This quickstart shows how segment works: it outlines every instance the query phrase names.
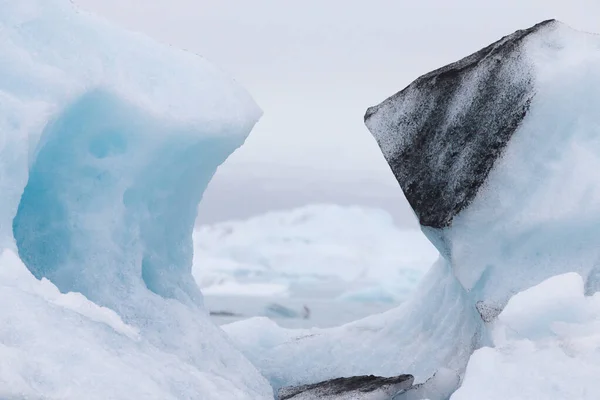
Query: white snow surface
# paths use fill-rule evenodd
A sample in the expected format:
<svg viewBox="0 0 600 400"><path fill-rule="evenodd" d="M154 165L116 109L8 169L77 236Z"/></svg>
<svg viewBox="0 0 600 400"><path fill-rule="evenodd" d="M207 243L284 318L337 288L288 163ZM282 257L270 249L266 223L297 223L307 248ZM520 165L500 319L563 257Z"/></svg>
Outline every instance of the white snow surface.
<svg viewBox="0 0 600 400"><path fill-rule="evenodd" d="M194 233L194 276L205 294L234 295L270 295L300 297L315 297L362 302L380 302L396 304L407 299L439 254L435 248L419 230L397 228L389 214L382 210L360 207L348 207L333 205L312 205L288 211L272 212L243 221L234 221L199 227Z"/></svg>
<svg viewBox="0 0 600 400"><path fill-rule="evenodd" d="M97 305L77 294L63 294L48 280L37 281L12 251L6 249L0 256L0 325L0 399L88 399L95 400L118 399L195 399L199 393L209 398L256 399L261 397L231 383L230 377L197 368L168 351L155 347L142 337L136 327L125 324L114 311Z"/></svg>
<svg viewBox="0 0 600 400"><path fill-rule="evenodd" d="M223 332L210 321L202 305L202 296L192 276L192 235L198 203L216 168L242 143L262 113L243 88L198 56L155 43L141 35L122 31L75 8L69 0L0 0L0 281L0 397L4 399L272 399L272 391L266 380L232 344Z"/></svg>
<svg viewBox="0 0 600 400"><path fill-rule="evenodd" d="M551 278L541 284L513 297L495 324L493 331L493 347L485 347L476 351L470 359L462 387L452 396L451 400L487 399L492 400L528 400L532 399L561 400L567 399L590 400L600 398L600 383L597 378L600 371L600 292L588 297L584 297L584 281L578 274L570 273Z"/></svg>

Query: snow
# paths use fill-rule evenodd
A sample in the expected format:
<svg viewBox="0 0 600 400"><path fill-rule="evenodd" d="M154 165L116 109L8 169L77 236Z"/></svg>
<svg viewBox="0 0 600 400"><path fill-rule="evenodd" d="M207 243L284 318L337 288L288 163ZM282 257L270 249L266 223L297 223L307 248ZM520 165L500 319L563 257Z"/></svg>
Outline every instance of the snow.
<svg viewBox="0 0 600 400"><path fill-rule="evenodd" d="M234 221L199 227L194 233L194 276L205 294L237 295L263 288L265 297L276 292L298 298L322 298L366 302L381 302L397 304L407 299L437 257L437 251L419 230L397 228L390 215L381 210L361 207L345 207L333 205L312 205L292 210L272 212L243 221Z"/></svg>
<svg viewBox="0 0 600 400"><path fill-rule="evenodd" d="M600 394L600 385L597 379L600 369L600 294L584 297L584 281L578 274L570 273L551 278L541 284L513 297L500 315L493 332L494 347L486 347L476 351L469 362L462 387L452 396L450 400L464 400L477 398L494 399L582 399L597 399Z"/></svg>
<svg viewBox="0 0 600 400"><path fill-rule="evenodd" d="M600 105L600 93L597 89L600 78L600 36L576 31L558 21L545 21L528 30L519 31L456 63L424 75L408 87L367 112L366 123L375 136L421 222L426 233L452 265L458 279L489 320L497 316L511 296L557 274L576 272L583 276L588 287L593 287L598 268L599 252L593 241L599 213L600 194L597 174L589 172L598 170L600 117L596 111Z"/></svg>
<svg viewBox="0 0 600 400"><path fill-rule="evenodd" d="M267 382L209 319L202 305L202 296L192 276L192 235L199 201L216 168L242 143L262 113L244 89L197 55L154 43L141 35L123 32L103 21L76 9L69 0L0 0L0 229L1 279L0 336L0 398L192 399L271 399L273 393Z"/></svg>
<svg viewBox="0 0 600 400"><path fill-rule="evenodd" d="M148 340L138 334L138 329L123 322L115 312L88 301L80 295L60 293L48 280L37 281L13 252L6 250L0 256L0 323L0 398L5 399L126 399L130 398L149 399L194 399L202 392L206 397L223 395L227 398L246 399L270 398L232 384L228 377L198 368L173 354L150 344Z"/></svg>

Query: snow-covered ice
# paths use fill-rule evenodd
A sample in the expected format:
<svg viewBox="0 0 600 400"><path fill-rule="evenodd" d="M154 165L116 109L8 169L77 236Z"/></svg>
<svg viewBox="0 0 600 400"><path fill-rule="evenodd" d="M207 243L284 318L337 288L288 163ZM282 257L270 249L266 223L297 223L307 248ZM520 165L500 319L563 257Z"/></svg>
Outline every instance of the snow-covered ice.
<svg viewBox="0 0 600 400"><path fill-rule="evenodd" d="M485 347L476 351L470 359L462 387L452 396L451 400L466 400L477 399L502 400L506 399L523 400L537 399L554 400L574 399L583 400L597 399L600 395L600 383L597 378L600 373L600 292L588 297L584 297L584 281L578 274L570 273L551 278L541 284L514 296L500 316L493 329L494 347Z"/></svg>
<svg viewBox="0 0 600 400"><path fill-rule="evenodd" d="M126 323L113 311L95 304L76 293L62 294L50 281L37 281L12 251L6 249L0 256L0 336L0 399L146 399L163 400L196 399L200 393L205 398L225 399L271 399L266 394L262 396L235 381L235 375L230 372L224 375L200 368L169 351L153 345L139 333L139 329ZM213 363L212 368L219 367L218 361ZM243 368L243 363L239 363L236 368ZM221 357L213 353L217 361Z"/></svg>
<svg viewBox="0 0 600 400"><path fill-rule="evenodd" d="M198 203L216 168L242 143L262 113L245 90L199 56L153 42L141 35L124 32L77 9L69 0L0 0L0 228L1 278L0 337L0 398L90 399L271 399L272 391L266 380L232 344L223 332L210 321L202 305L202 295L192 276L192 236Z"/></svg>

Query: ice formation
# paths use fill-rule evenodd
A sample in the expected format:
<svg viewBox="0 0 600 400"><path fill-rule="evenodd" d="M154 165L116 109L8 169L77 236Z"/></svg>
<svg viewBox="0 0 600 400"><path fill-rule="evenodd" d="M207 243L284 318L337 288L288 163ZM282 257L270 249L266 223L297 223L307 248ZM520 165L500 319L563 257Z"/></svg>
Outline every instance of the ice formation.
<svg viewBox="0 0 600 400"><path fill-rule="evenodd" d="M535 285L554 275L574 271L585 279L586 294L592 294L598 285L600 255L595 236L600 220L600 184L598 176L600 141L600 37L576 31L556 21L545 21L531 28L517 32L460 61L422 76L402 91L367 111L365 120L404 191L427 236L440 252L440 259L429 272L411 300L392 311L334 329L297 332L278 329L260 320L234 324L224 328L275 387L306 384L338 377L371 374L386 376L411 373L418 385L394 399L447 399L459 385L473 350L494 342L489 328L513 295ZM477 351L470 367L477 371L477 360L488 348ZM475 392L465 391L456 393L456 398L472 398Z"/></svg>
<svg viewBox="0 0 600 400"><path fill-rule="evenodd" d="M465 367L469 357L482 332L483 324L475 308L469 303L466 293L455 278L449 265L444 259L440 259L427 274L410 299L395 309L335 328L298 330L280 328L273 322L265 318L257 318L222 326L243 352L270 381L276 390L282 387L309 384L337 378L364 375L374 375L388 377L406 374L414 375L416 384L424 382L434 375L439 366L445 365L456 371Z"/></svg>
<svg viewBox="0 0 600 400"><path fill-rule="evenodd" d="M557 21L547 21L527 30L517 32L458 62L425 75L381 104L368 110L365 119L402 187L425 232L452 266L454 273L487 320L494 319L512 295L560 273L574 271L589 279L587 286L592 287L600 257L594 234L600 213L600 182L596 173L600 159L600 115L596 112L600 107L600 37L576 31Z"/></svg>
<svg viewBox="0 0 600 400"><path fill-rule="evenodd" d="M229 78L196 55L157 44L140 35L120 31L101 20L77 10L68 0L0 0L0 245L3 255L0 269L7 270L0 292L13 307L0 306L0 353L9 355L0 369L0 393L2 398L138 398L269 399L273 392L264 378L231 344L225 335L209 321L192 274L192 235L198 202L214 171L244 140L262 113L247 93ZM42 285L56 287L61 293L78 292L85 296L73 310L64 305L73 303L73 294L44 295ZM23 263L36 278L50 280L36 283L25 276ZM105 378L88 371L112 371ZM69 344L69 351L59 352L59 343ZM110 383L109 376L121 379Z"/></svg>
<svg viewBox="0 0 600 400"><path fill-rule="evenodd" d="M461 388L452 396L451 400L487 399L492 400L512 399L521 400L540 398L551 400L573 399L594 400L600 396L600 384L597 378L600 371L600 293L584 297L584 281L576 272L551 278L537 286L513 296L493 327L494 347L487 347L477 350L471 358Z"/></svg>

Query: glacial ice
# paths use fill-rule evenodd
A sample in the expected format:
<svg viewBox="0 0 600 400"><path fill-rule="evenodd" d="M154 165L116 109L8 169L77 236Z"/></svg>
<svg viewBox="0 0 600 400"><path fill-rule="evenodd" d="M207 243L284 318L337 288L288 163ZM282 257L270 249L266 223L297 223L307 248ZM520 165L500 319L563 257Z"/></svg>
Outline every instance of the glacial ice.
<svg viewBox="0 0 600 400"><path fill-rule="evenodd" d="M416 384L423 382L432 377L440 365L445 365L456 371L465 367L469 357L484 331L483 323L473 304L468 301L466 292L455 278L449 265L444 259L440 258L424 278L410 299L395 309L335 328L298 330L280 328L273 322L265 318L256 318L222 326L235 343L269 380L276 390L282 387L314 383L335 378L362 375L395 376L407 373L414 375Z"/></svg>
<svg viewBox="0 0 600 400"><path fill-rule="evenodd" d="M519 31L460 61L425 75L400 92L367 111L365 122L375 137L420 221L423 230L450 265L454 275L486 322L494 322L512 296L553 276L575 271L585 279L585 293L591 295L598 286L596 279L600 252L595 244L600 206L600 183L597 173L600 150L600 90L600 36L575 31L558 21L546 21L527 30ZM538 348L539 344L528 344L514 343L524 351L521 355L506 348L477 350L467 367L465 388L456 393L453 399L482 398L577 398L580 393L600 393L576 382L551 383L557 389L553 396L539 395L552 390L535 389L519 393L517 385L492 393L477 384L478 374L498 386L517 376L544 376L528 359L528 352L536 362L561 363L559 345L546 352ZM513 374L521 368L510 370L520 363L529 367L530 374ZM480 345L495 344L491 337L497 333L488 331Z"/></svg>
<svg viewBox="0 0 600 400"><path fill-rule="evenodd" d="M588 400L597 399L600 394L600 385L597 378L600 368L600 293L584 297L584 280L575 272L551 278L536 286L516 295L511 299L493 327L493 347L485 347L476 351L470 359L461 388L452 396L451 400L487 399L492 400L512 399L523 400L541 398L551 400L574 399Z"/></svg>
<svg viewBox="0 0 600 400"><path fill-rule="evenodd" d="M140 35L120 32L106 23L75 9L67 0L0 1L0 266L0 320L0 398L272 399L272 388L311 383L344 376L412 374L420 385L397 399L447 398L464 373L464 384L452 399L472 398L485 390L478 384L505 384L498 392L517 398L510 385L527 372L538 388L544 386L543 373L575 380L553 385L555 399L565 395L598 398L590 378L597 365L597 297L599 252L594 241L599 212L598 163L600 39L551 21L510 36L454 65L421 77L414 85L368 112L367 121L428 235L441 254L412 297L396 309L332 329L288 330L263 317L225 326L228 337L209 321L192 274L192 233L197 205L215 169L242 143L261 113L246 92L198 56L156 44ZM542 329L544 320L531 324L511 308L510 297L553 276L573 270L584 278L577 286L577 299L563 309L566 317ZM530 337L541 337L540 343L509 335L516 326ZM414 132L434 133L424 141L414 140ZM505 374L502 380L484 366L491 364ZM409 166L417 175L406 174L404 160L421 161ZM438 102L429 96L431 87L443 98ZM424 120L430 130L415 129ZM576 374L580 363L591 366ZM404 127L410 135L397 134Z"/></svg>
<svg viewBox="0 0 600 400"><path fill-rule="evenodd" d="M424 232L441 254L411 299L396 309L333 329L297 331L286 330L260 319L232 324L223 328L275 387L312 383L338 377L372 374L386 376L411 373L421 385L395 399L446 399L465 378L465 386L452 399L479 398L478 377L484 375L491 382L498 377L483 365L488 362L509 368L520 364L536 379L536 367L556 363L573 352L565 341L545 351L542 344L515 344L526 350L523 360L510 353L511 347L495 349L486 346L498 345L494 323L513 295L556 275L574 271L585 279L581 292L593 294L599 269L600 251L595 243L600 205L598 173L600 148L600 73L600 36L575 31L556 21L546 21L530 29L517 32L456 63L424 75L402 91L367 111L365 122L374 135L421 224ZM561 381L556 399L567 393L597 396L596 386ZM585 358L580 350L587 345L596 350L593 340L585 340L577 344L581 361L595 363L595 357ZM502 382L516 382L519 369L508 374ZM500 391L512 399L517 387ZM581 382L589 377L584 373L574 375Z"/></svg>
<svg viewBox="0 0 600 400"><path fill-rule="evenodd" d="M272 391L265 379L233 346L221 330L212 324L202 306L202 296L192 276L192 235L198 202L217 167L242 143L262 113L248 94L228 77L196 55L154 43L141 35L123 32L77 9L68 0L0 0L0 241L2 280L0 293L6 306L0 308L0 352L4 361L0 370L0 397L62 398L251 399L272 399Z"/></svg>
<svg viewBox="0 0 600 400"><path fill-rule="evenodd" d="M576 31L558 21L547 21L527 30L517 32L465 59L421 77L407 88L367 112L366 123L376 138L419 218L425 232L451 264L455 274L487 319L492 319L500 312L511 296L552 276L567 272L579 272L591 288L600 257L599 248L594 244L600 210L600 183L596 171L600 162L600 115L596 112L600 107L600 36ZM421 186L406 176L408 169L419 170ZM407 117L424 110L419 120ZM511 119L504 125L496 125L503 118ZM441 193L438 202L427 203ZM404 162L414 156L413 165Z"/></svg>

